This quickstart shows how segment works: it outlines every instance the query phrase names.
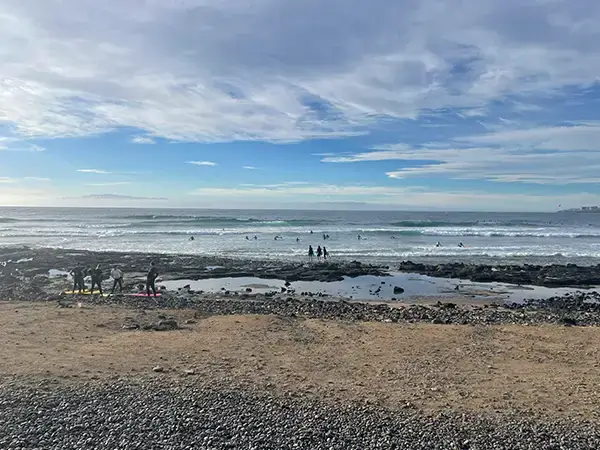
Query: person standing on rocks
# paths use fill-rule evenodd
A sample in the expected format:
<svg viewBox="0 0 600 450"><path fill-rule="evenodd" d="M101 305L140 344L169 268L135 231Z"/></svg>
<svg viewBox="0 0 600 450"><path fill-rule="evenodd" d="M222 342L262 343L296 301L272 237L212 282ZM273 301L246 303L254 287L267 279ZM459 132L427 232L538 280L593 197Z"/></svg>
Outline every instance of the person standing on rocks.
<svg viewBox="0 0 600 450"><path fill-rule="evenodd" d="M103 276L102 271L100 264L98 264L95 269L91 270L91 284L90 293L93 294L94 292L94 288L97 284L100 295L103 295L102 286L102 280Z"/></svg>
<svg viewBox="0 0 600 450"><path fill-rule="evenodd" d="M317 259L320 260L322 255L322 250L321 246L318 246L316 254L317 255Z"/></svg>
<svg viewBox="0 0 600 450"><path fill-rule="evenodd" d="M150 268L147 275L146 286L146 292L148 297L150 297L150 291L151 289L155 297L157 293L155 283L158 276L158 271L156 267L154 262L150 262Z"/></svg>
<svg viewBox="0 0 600 450"><path fill-rule="evenodd" d="M122 292L123 290L123 273L119 268L115 266L111 271L111 276L113 279L113 285L111 293L114 294L115 292L116 287L119 286L119 291Z"/></svg>
<svg viewBox="0 0 600 450"><path fill-rule="evenodd" d="M329 255L327 250L325 246L323 246L323 259L326 260L327 260L327 259Z"/></svg>
<svg viewBox="0 0 600 450"><path fill-rule="evenodd" d="M73 287L73 295L77 289L80 294L86 289L84 280L85 276L85 270L82 266L78 266L73 269L70 273L73 277L74 284Z"/></svg>
<svg viewBox="0 0 600 450"><path fill-rule="evenodd" d="M311 244L310 246L309 244L308 257L309 255L309 260L312 261L314 257L314 251Z"/></svg>

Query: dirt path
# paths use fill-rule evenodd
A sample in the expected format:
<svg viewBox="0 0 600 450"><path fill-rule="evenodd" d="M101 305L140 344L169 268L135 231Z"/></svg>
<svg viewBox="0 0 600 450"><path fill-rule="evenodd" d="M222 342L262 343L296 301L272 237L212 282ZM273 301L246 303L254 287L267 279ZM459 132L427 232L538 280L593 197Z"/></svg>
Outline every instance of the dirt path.
<svg viewBox="0 0 600 450"><path fill-rule="evenodd" d="M542 414L583 418L596 421L600 418L598 393L600 382L600 327L523 326L494 326L478 327L423 324L411 325L286 319L270 316L226 316L194 318L194 311L140 311L114 307L58 308L54 305L0 303L0 380L45 378L62 381L101 379L119 376L183 377L186 369L194 369L195 375L186 377L206 382L226 378L233 384L302 395L363 400L394 407L414 407L426 410L452 409L466 411L529 411ZM127 316L144 323L156 320L158 314L173 316L185 329L165 332L121 330ZM159 365L165 369L165 373L153 373L152 368ZM196 322L184 325L186 319Z"/></svg>

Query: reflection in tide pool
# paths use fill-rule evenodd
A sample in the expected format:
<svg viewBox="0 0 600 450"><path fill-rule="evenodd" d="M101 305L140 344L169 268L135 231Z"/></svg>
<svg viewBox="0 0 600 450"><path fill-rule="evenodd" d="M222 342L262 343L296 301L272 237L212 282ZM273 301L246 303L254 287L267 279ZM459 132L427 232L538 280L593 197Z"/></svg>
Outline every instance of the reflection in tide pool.
<svg viewBox="0 0 600 450"><path fill-rule="evenodd" d="M216 278L193 281L189 280L173 280L161 282L168 290L174 291L189 284L191 290L209 292L219 292L223 290L234 292L243 292L250 288L253 293L281 292L281 288L292 290L297 294L304 292L321 293L334 297L343 297L355 300L376 301L388 301L393 299L408 303L424 297L469 297L476 301L521 302L525 299L540 299L575 292L582 289L564 288L549 288L529 286L518 286L499 283L475 283L463 280L436 278L422 275L402 273L392 273L390 277L370 276L362 276L334 282L304 281L296 281L286 288L284 280L274 279L261 279L252 277L230 278ZM404 289L402 293L394 292L395 286Z"/></svg>

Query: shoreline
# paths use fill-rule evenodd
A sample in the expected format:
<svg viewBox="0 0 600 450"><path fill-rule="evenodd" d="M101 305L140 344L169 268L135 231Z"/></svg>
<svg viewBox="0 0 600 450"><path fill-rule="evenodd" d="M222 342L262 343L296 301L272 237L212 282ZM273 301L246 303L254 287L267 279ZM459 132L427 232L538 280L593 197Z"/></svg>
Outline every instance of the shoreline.
<svg viewBox="0 0 600 450"><path fill-rule="evenodd" d="M12 267L27 276L44 275L51 269L69 270L76 265L91 266L100 263L106 269L116 264L131 273L145 273L151 260L161 267L164 278L170 280L185 279L198 280L210 278L238 277L275 278L287 281L339 281L346 277L355 277L363 275L387 276L392 271L419 274L440 278L468 280L474 282L499 282L517 285L528 285L546 287L576 287L587 288L600 285L600 265L585 266L573 264L522 265L510 264L469 264L461 262L430 264L408 261L398 261L394 264L374 264L353 260L334 260L309 262L308 258L295 261L274 259L236 259L214 255L209 256L181 254L110 252L46 248L21 247L0 247L0 276L9 274Z"/></svg>

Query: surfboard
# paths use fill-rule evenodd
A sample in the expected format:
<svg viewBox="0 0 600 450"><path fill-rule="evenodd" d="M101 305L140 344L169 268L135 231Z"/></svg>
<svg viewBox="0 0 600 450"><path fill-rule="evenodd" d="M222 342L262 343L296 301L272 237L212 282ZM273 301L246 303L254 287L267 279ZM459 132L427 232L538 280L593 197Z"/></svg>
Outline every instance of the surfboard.
<svg viewBox="0 0 600 450"><path fill-rule="evenodd" d="M74 295L100 295L100 291L96 290L92 293L88 290L84 290L86 291L82 291L81 294L78 292L80 291L65 291L64 294L71 295L76 294ZM101 294L105 297L109 296L111 294L105 293Z"/></svg>
<svg viewBox="0 0 600 450"><path fill-rule="evenodd" d="M147 297L149 296L145 293L135 293L131 294L125 294L129 296L140 297ZM156 296L158 297L162 295L161 293L157 293ZM150 294L150 297L154 297L154 295L152 294Z"/></svg>

